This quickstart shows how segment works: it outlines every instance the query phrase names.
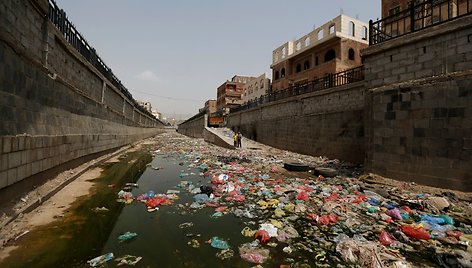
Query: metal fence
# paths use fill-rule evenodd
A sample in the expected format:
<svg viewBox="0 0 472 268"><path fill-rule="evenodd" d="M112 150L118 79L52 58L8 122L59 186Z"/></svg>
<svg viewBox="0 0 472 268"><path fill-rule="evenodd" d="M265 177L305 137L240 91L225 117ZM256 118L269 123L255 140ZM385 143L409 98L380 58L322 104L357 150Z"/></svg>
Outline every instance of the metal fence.
<svg viewBox="0 0 472 268"><path fill-rule="evenodd" d="M370 19L369 23L369 45L375 45L409 33L417 31L455 19L472 13L472 0L417 0L415 1L411 1L408 8L395 14L390 15L374 22Z"/></svg>
<svg viewBox="0 0 472 268"><path fill-rule="evenodd" d="M132 102L134 107L143 113L153 118L155 117L147 110L138 104L131 94L118 78L114 75L112 71L97 54L94 48L89 45L85 39L75 27L67 18L65 11L59 8L53 0L49 0L49 19L63 35L67 42L72 46L90 63L119 90Z"/></svg>
<svg viewBox="0 0 472 268"><path fill-rule="evenodd" d="M236 108L232 108L230 112L236 112L257 107L258 106L267 103L280 100L291 97L313 92L324 89L336 87L364 80L364 65L358 67L350 69L337 73L328 75L305 84L295 85L280 91L273 92L262 96L255 100L250 101L243 105Z"/></svg>

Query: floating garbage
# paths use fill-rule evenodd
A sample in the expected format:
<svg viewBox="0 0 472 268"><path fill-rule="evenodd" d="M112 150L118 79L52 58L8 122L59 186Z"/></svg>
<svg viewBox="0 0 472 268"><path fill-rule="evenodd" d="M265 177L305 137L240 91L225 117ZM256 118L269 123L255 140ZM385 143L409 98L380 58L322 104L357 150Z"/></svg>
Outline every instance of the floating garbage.
<svg viewBox="0 0 472 268"><path fill-rule="evenodd" d="M92 267L94 267L99 266L113 259L114 257L113 253L108 253L103 255L102 255L92 259L86 262Z"/></svg>
<svg viewBox="0 0 472 268"><path fill-rule="evenodd" d="M219 251L221 252L216 253L216 256L218 259L225 260L231 259L234 255L234 251L231 249L225 249L223 250Z"/></svg>
<svg viewBox="0 0 472 268"><path fill-rule="evenodd" d="M137 233L127 231L127 232L123 234L118 237L119 242L129 241L130 240L136 237L137 235Z"/></svg>
<svg viewBox="0 0 472 268"><path fill-rule="evenodd" d="M118 261L117 266L127 265L134 266L143 258L141 256L125 255L121 257L115 259L115 260L117 263Z"/></svg>
<svg viewBox="0 0 472 268"><path fill-rule="evenodd" d="M222 240L216 236L212 238L210 243L213 248L222 249L228 249L229 247L228 243L226 241Z"/></svg>

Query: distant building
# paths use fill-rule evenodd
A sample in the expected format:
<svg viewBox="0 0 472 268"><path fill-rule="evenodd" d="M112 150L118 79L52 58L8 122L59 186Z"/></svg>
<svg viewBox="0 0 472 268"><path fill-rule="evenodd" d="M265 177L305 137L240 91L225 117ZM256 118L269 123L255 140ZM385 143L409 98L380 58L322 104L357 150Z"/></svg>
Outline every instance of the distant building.
<svg viewBox="0 0 472 268"><path fill-rule="evenodd" d="M215 100L207 100L204 107L199 109L199 111L200 113L205 112L208 114L212 114L216 112L217 110L217 104L216 106L217 101Z"/></svg>
<svg viewBox="0 0 472 268"><path fill-rule="evenodd" d="M217 112L224 114L229 112L229 109L239 107L243 102L242 96L243 92L243 86L249 81L257 77L243 76L236 75L229 81L227 81L217 88Z"/></svg>
<svg viewBox="0 0 472 268"><path fill-rule="evenodd" d="M251 80L244 85L243 90L243 103L247 103L248 101L252 101L257 99L263 95L265 95L269 93L270 83L270 79L266 78L266 74L265 73L256 78Z"/></svg>
<svg viewBox="0 0 472 268"><path fill-rule="evenodd" d="M340 15L302 37L294 41L290 41L277 48L273 52L273 61L271 65L272 73L272 91L279 91L294 85L304 84L329 75L362 65L360 50L368 46L368 24L345 15Z"/></svg>
<svg viewBox="0 0 472 268"><path fill-rule="evenodd" d="M150 113L153 113L151 114L157 118L157 119L162 120L162 114L156 110L154 110Z"/></svg>
<svg viewBox="0 0 472 268"><path fill-rule="evenodd" d="M138 99L137 103L138 101L138 104L151 113L152 113L152 107L150 102L140 101Z"/></svg>

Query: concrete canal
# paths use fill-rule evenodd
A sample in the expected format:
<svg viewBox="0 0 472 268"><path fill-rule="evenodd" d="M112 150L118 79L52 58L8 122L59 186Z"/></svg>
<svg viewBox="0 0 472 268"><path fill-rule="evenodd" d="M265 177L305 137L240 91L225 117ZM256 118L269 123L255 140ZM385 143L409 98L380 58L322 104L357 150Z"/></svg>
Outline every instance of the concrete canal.
<svg viewBox="0 0 472 268"><path fill-rule="evenodd" d="M7 257L0 261L0 267L87 267L94 266L115 267L137 261L136 267L252 267L259 264L263 267L308 267L358 264L363 267L387 267L438 266L446 261L467 262L467 240L471 237L470 224L467 220L469 202L450 203L450 213L440 217L450 222L433 225L430 220L436 217L430 209L418 205L422 199L428 200L433 194L418 194L419 188L390 187L387 193L384 183L380 188L371 188L356 177L359 170L349 164L320 157L309 157L267 147L256 150L231 150L213 146L200 140L187 138L175 133L165 133L137 148L122 155L119 159L102 165L103 171L99 177L92 179L93 187L89 194L78 199L51 223L23 232L19 230L7 244L11 249ZM289 172L283 168L283 162L294 160L314 166L336 167L338 175L330 178L311 172ZM427 229L428 238L418 239L404 228L419 225ZM394 209L401 211L402 218L388 217ZM436 240L434 244L426 241Z"/></svg>

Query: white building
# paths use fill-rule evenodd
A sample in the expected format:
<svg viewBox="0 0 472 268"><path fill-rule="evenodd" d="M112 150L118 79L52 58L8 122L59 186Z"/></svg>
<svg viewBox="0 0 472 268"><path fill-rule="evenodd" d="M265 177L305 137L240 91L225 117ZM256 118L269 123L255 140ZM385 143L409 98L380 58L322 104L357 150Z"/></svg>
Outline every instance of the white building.
<svg viewBox="0 0 472 268"><path fill-rule="evenodd" d="M245 103L258 99L260 97L269 93L270 83L270 79L268 78L267 77L265 73L258 77L249 81L244 85L242 99L244 104Z"/></svg>

